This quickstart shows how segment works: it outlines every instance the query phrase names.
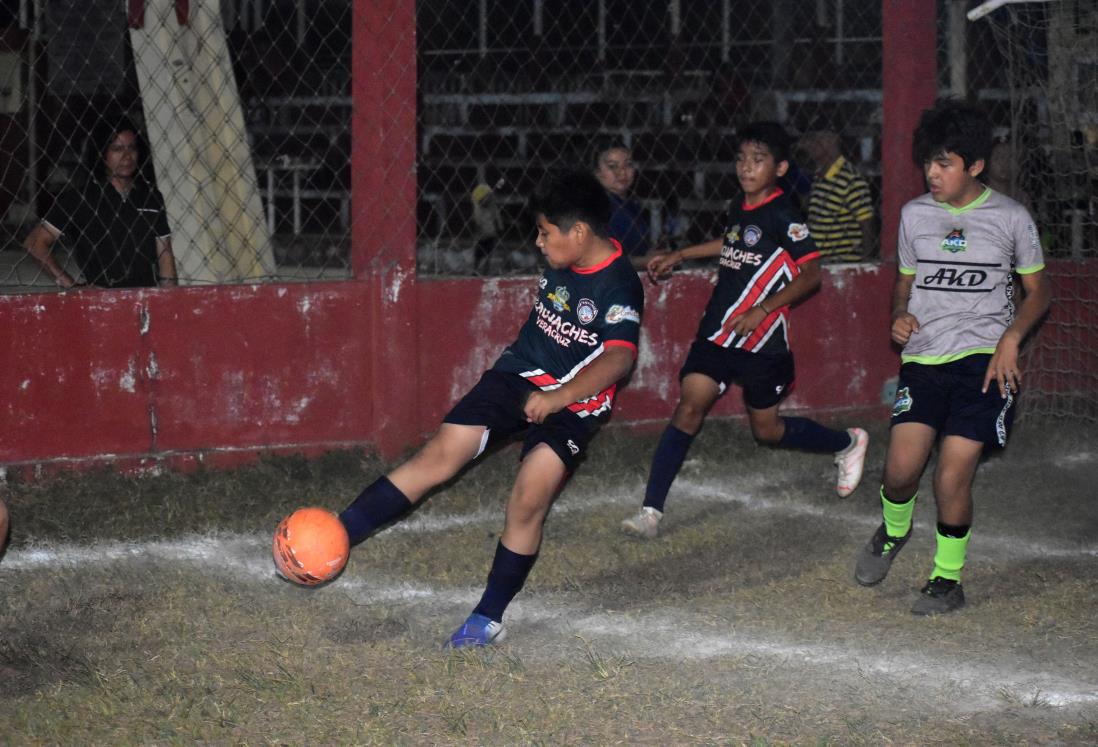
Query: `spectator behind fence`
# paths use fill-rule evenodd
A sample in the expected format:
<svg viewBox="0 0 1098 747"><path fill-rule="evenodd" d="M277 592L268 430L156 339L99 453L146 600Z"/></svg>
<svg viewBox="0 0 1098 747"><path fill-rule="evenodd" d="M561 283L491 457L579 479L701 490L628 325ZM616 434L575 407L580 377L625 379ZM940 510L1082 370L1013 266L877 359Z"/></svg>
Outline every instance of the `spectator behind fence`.
<svg viewBox="0 0 1098 747"><path fill-rule="evenodd" d="M473 220L476 233L476 243L474 251L475 270L480 271L488 271L491 261L491 256L495 252L503 227L501 212L497 197L497 190L501 189L505 182L494 167L489 166L484 169L484 178L475 186L470 195L473 213Z"/></svg>
<svg viewBox="0 0 1098 747"><path fill-rule="evenodd" d="M800 146L814 164L816 171L808 201L807 218L810 229L824 261L850 262L859 261L872 255L876 246L871 195L867 182L841 153L839 135L831 129L825 128L807 132L800 140Z"/></svg>
<svg viewBox="0 0 1098 747"><path fill-rule="evenodd" d="M1014 156L1009 135L997 134L987 164L985 175L985 181L988 187L1013 199L1032 211L1029 195L1017 184L1017 177Z"/></svg>
<svg viewBox="0 0 1098 747"><path fill-rule="evenodd" d="M625 254L637 269L645 268L650 248L648 235L649 226L644 214L644 207L630 196L636 179L636 169L630 149L619 141L612 140L601 143L596 147L594 161L595 175L609 195L612 209L610 224L610 235L622 245Z"/></svg>
<svg viewBox="0 0 1098 747"><path fill-rule="evenodd" d="M163 197L140 173L145 153L138 129L126 119L99 122L89 138L85 152L86 178L63 191L25 241L27 250L60 286L68 289L79 284L112 288L176 285L177 277ZM51 248L59 237L73 250L83 279L72 277L53 256Z"/></svg>

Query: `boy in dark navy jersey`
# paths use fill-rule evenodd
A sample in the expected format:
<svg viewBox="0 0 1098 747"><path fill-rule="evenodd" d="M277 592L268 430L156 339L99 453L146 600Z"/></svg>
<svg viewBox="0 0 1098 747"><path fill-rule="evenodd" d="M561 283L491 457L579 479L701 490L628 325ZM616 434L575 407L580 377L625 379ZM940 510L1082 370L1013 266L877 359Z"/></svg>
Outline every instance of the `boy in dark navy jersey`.
<svg viewBox="0 0 1098 747"><path fill-rule="evenodd" d="M480 603L447 643L452 647L483 646L503 639L502 612L522 587L538 555L544 521L556 491L584 454L590 438L611 410L617 382L630 371L636 358L643 305L643 289L637 275L617 242L607 237L611 206L603 189L592 174L573 172L551 181L533 199L538 247L549 265L539 280L535 304L518 336L467 395L446 416L440 429L413 458L369 486L340 516L354 544L405 513L431 489L449 479L493 442L525 431L520 468L506 507L505 525Z"/></svg>
<svg viewBox="0 0 1098 747"><path fill-rule="evenodd" d="M681 397L654 454L643 506L638 514L621 522L624 532L647 538L656 538L667 494L709 410L731 383L741 384L752 434L761 444L834 454L838 470L837 492L842 498L850 495L860 482L869 438L863 429L831 430L807 418L779 417L779 404L794 379L794 363L788 344L788 307L805 298L820 285L819 253L805 224L777 183L788 169L789 138L778 123L752 123L741 132L735 170L743 192L742 204L731 207L724 237L652 258L647 270L654 281L662 277L683 260L719 256L719 277L680 375Z"/></svg>

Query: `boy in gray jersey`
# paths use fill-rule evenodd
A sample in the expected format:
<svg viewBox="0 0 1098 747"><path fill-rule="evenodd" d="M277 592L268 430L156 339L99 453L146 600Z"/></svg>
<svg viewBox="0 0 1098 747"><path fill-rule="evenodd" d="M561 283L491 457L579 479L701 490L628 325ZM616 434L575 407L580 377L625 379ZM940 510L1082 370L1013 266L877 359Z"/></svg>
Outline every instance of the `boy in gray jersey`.
<svg viewBox="0 0 1098 747"><path fill-rule="evenodd" d="M899 238L899 271L893 292L891 338L904 349L881 491L884 521L857 558L855 576L859 584L870 586L883 581L894 558L910 537L918 485L936 438L942 436L934 484L937 513L937 542L933 569L911 612L923 615L954 611L965 604L960 579L972 522L972 483L983 447L1005 447L1021 377L1018 365L1019 345L1050 305L1050 294L1042 272L1044 265L1036 228L1024 206L978 182L992 147L991 126L982 111L958 100L944 100L924 113L914 135L913 156L923 168L929 192L907 203L902 210ZM1014 274L1019 275L1026 297L1015 307Z"/></svg>

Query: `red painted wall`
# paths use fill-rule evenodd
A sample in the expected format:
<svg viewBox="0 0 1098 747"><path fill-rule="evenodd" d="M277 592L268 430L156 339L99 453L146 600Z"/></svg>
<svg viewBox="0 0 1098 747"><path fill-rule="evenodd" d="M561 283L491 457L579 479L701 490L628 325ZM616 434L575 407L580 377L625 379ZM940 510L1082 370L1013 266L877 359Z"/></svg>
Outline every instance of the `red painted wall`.
<svg viewBox="0 0 1098 747"><path fill-rule="evenodd" d="M375 282L245 286L138 291L92 291L0 297L0 348L7 352L0 373L0 463L74 462L237 461L269 449L315 451L361 445L393 456L436 428L441 417L514 337L533 300L534 278L423 281L401 291L413 295L417 342L376 336L389 321L382 316L394 289ZM826 272L823 290L793 313L793 337L800 373L788 409L880 408L880 388L897 366L887 341L887 300L891 271L861 265ZM667 418L677 397L677 372L710 289L708 273L691 272L649 289L639 365L619 397L616 422ZM418 365L394 378L387 357L396 346L406 347ZM387 393L415 388L419 407L413 412L394 405ZM715 414L742 413L738 394L721 401Z"/></svg>
<svg viewBox="0 0 1098 747"><path fill-rule="evenodd" d="M791 336L798 368L797 382L784 408L821 410L878 408L885 411L879 397L885 380L897 373L898 355L891 350L888 338L888 300L893 277L891 268L869 265L825 269L822 290L793 312ZM432 431L445 413L514 338L534 299L534 278L519 279L427 281L421 284L419 311L421 332L419 374L421 383L419 428L422 434ZM626 387L621 390L615 408L615 422L669 418L678 396L678 371L696 331L698 321L711 292L711 273L696 271L678 274L658 287L646 282L646 306L639 359ZM722 399L713 412L717 415L736 415L744 413L738 390ZM449 318L440 318L438 310L449 310Z"/></svg>

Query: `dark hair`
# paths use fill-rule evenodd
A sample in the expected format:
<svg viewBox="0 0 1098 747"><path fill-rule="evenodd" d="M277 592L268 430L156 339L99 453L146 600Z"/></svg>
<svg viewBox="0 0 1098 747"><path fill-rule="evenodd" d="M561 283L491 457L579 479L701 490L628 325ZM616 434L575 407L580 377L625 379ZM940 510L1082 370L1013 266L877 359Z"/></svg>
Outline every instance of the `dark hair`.
<svg viewBox="0 0 1098 747"><path fill-rule="evenodd" d="M590 163L593 170L597 170L600 166L601 157L608 151L616 149L620 149L632 154L632 149L624 143L624 141L616 137L605 136L596 140L591 151Z"/></svg>
<svg viewBox="0 0 1098 747"><path fill-rule="evenodd" d="M90 178L95 181L104 181L106 177L104 159L109 147L120 133L128 131L134 134L138 150L137 169L141 170L147 157L147 153L140 129L126 116L110 118L100 118L93 127L85 145L84 163Z"/></svg>
<svg viewBox="0 0 1098 747"><path fill-rule="evenodd" d="M772 121L756 121L748 124L737 133L739 143L752 142L766 146L777 162L790 161L791 140L784 127L779 123Z"/></svg>
<svg viewBox="0 0 1098 747"><path fill-rule="evenodd" d="M966 169L979 160L988 160L993 144L991 123L982 108L958 99L949 98L938 101L933 108L925 110L914 133L912 152L915 163L921 166L942 153L954 153L961 157Z"/></svg>
<svg viewBox="0 0 1098 747"><path fill-rule="evenodd" d="M584 171L569 171L550 177L531 198L529 208L532 215L542 214L548 222L567 232L577 222L586 223L597 236L604 239L608 238L608 226L611 214L611 204L605 190L592 174Z"/></svg>

